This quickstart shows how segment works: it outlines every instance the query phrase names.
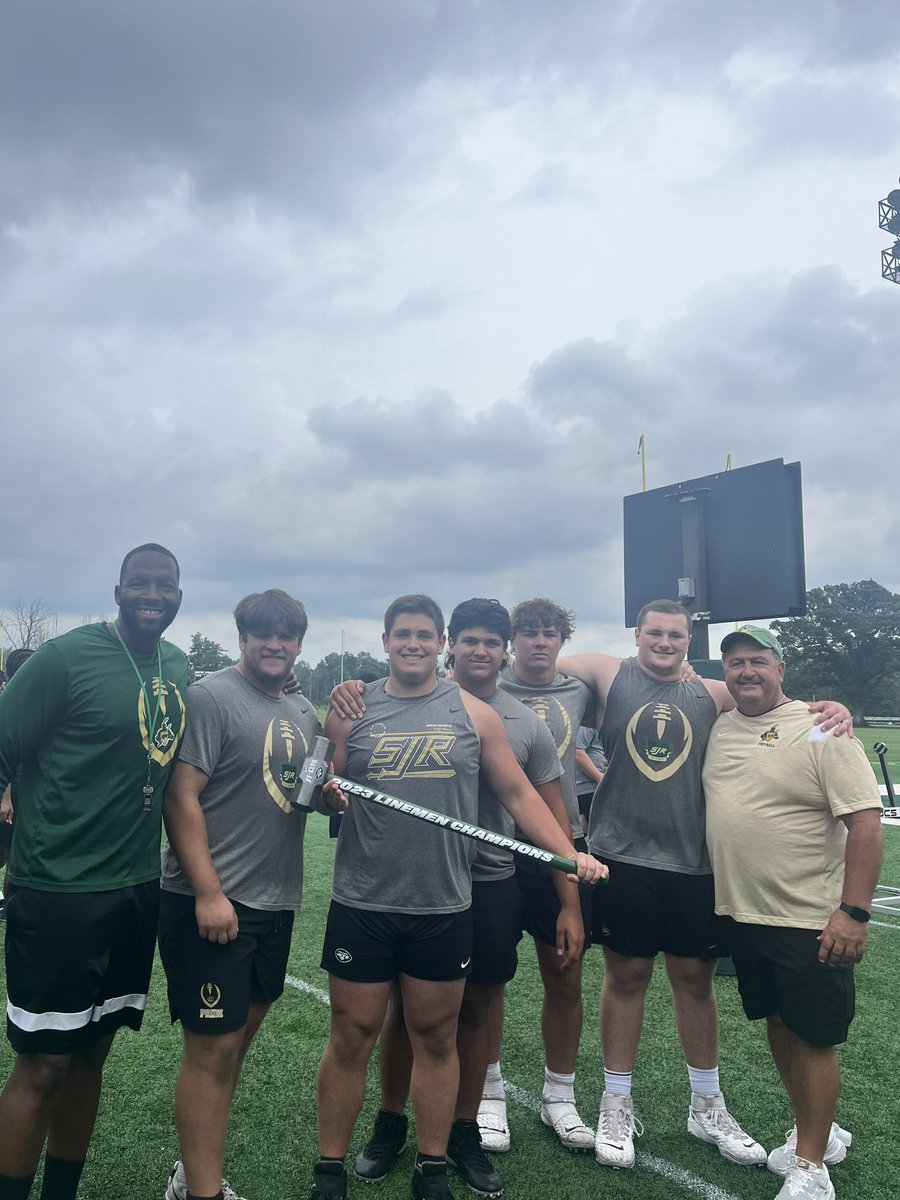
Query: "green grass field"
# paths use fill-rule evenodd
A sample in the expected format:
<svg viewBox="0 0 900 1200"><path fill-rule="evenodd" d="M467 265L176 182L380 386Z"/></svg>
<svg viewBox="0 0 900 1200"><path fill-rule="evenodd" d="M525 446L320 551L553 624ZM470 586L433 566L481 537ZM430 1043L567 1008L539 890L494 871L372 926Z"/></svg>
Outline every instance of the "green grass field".
<svg viewBox="0 0 900 1200"><path fill-rule="evenodd" d="M872 748L877 743L883 743L887 748L886 758L890 775L896 790L900 790L900 728L859 728L855 732L862 742L875 772L879 785L884 785L884 780L879 759Z"/></svg>
<svg viewBox="0 0 900 1200"><path fill-rule="evenodd" d="M509 990L504 1072L515 1093L510 1103L513 1151L496 1159L505 1177L506 1195L524 1200L568 1200L595 1195L660 1200L766 1200L775 1196L781 1183L771 1172L736 1167L686 1134L687 1078L673 1026L668 991L660 970L652 985L636 1078L635 1106L646 1127L635 1170L616 1173L561 1149L533 1110L542 1082L543 1059L538 1024L540 991L532 947L523 941L519 973ZM311 1165L315 1157L315 1072L328 1030L327 981L318 964L329 892L333 845L326 837L324 820L312 817L307 837L307 882L304 913L296 928L289 971L291 984L271 1012L251 1052L234 1108L225 1174L248 1200L294 1200L308 1195ZM180 1033L168 1023L162 971L157 967L147 1019L140 1035L126 1031L118 1037L110 1059L98 1127L80 1192L84 1200L162 1200L170 1164L178 1151L172 1119L172 1089L180 1052ZM844 1082L839 1118L855 1135L847 1160L832 1172L842 1200L879 1200L893 1195L900 1170L897 1130L896 1081L900 995L900 919L884 918L872 927L868 954L858 973L858 1016L843 1052ZM769 1148L779 1143L792 1120L759 1025L745 1021L733 978L717 979L721 1012L723 1085L730 1105L745 1126ZM600 954L593 950L585 964L586 1019L576 1086L583 1115L593 1121L603 1087L596 1024L596 1000L601 974ZM394 1174L375 1190L351 1181L351 1196L390 1200L406 1197L413 1152L408 1148ZM887 851L883 881L900 887L900 828L886 830ZM351 1154L362 1144L377 1105L377 1074L373 1063L365 1108ZM458 1197L470 1194L458 1179L453 1187Z"/></svg>

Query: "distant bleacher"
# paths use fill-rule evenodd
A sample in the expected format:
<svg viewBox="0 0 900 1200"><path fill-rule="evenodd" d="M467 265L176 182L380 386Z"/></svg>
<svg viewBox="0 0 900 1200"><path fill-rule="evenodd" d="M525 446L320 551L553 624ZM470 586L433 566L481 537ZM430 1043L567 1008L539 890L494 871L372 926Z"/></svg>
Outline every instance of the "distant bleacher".
<svg viewBox="0 0 900 1200"><path fill-rule="evenodd" d="M863 715L863 724L868 727L879 728L877 727L894 728L900 727L900 716L895 717L885 716L869 716Z"/></svg>

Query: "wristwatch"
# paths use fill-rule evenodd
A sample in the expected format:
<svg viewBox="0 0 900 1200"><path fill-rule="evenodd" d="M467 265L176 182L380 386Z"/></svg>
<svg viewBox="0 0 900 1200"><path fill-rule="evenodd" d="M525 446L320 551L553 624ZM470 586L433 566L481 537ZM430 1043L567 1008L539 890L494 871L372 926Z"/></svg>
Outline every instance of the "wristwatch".
<svg viewBox="0 0 900 1200"><path fill-rule="evenodd" d="M867 923L870 919L870 912L860 907L847 904L842 902L839 907L841 911L845 913L852 919L860 923Z"/></svg>

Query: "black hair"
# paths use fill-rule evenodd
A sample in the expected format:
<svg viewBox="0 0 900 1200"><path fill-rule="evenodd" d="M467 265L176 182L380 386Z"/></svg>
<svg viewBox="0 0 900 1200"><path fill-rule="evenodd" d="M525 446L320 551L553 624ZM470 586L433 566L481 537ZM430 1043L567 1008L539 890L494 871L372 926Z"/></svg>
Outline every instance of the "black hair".
<svg viewBox="0 0 900 1200"><path fill-rule="evenodd" d="M473 598L458 604L451 614L447 630L449 638L455 641L461 630L482 627L488 629L499 636L505 644L509 641L511 625L509 612L497 599Z"/></svg>
<svg viewBox="0 0 900 1200"><path fill-rule="evenodd" d="M180 568L177 560L174 554L164 546L156 543L146 543L131 549L124 557L120 570L119 583L124 583L125 575L130 560L136 555L143 552L153 552L158 553L170 558L174 562L176 573L176 578L180 583Z"/></svg>
<svg viewBox="0 0 900 1200"><path fill-rule="evenodd" d="M34 654L34 650L30 648L18 648L11 651L8 655L6 661L6 668L7 679L11 679L29 657Z"/></svg>

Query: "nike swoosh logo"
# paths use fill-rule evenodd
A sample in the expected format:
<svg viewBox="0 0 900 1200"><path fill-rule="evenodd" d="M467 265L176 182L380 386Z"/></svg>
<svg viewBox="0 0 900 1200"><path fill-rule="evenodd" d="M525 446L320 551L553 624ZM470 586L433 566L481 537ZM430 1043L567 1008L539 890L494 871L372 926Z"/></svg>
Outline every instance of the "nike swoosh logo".
<svg viewBox="0 0 900 1200"><path fill-rule="evenodd" d="M467 968L471 961L471 957L470 957L460 964L460 968L463 969Z"/></svg>

